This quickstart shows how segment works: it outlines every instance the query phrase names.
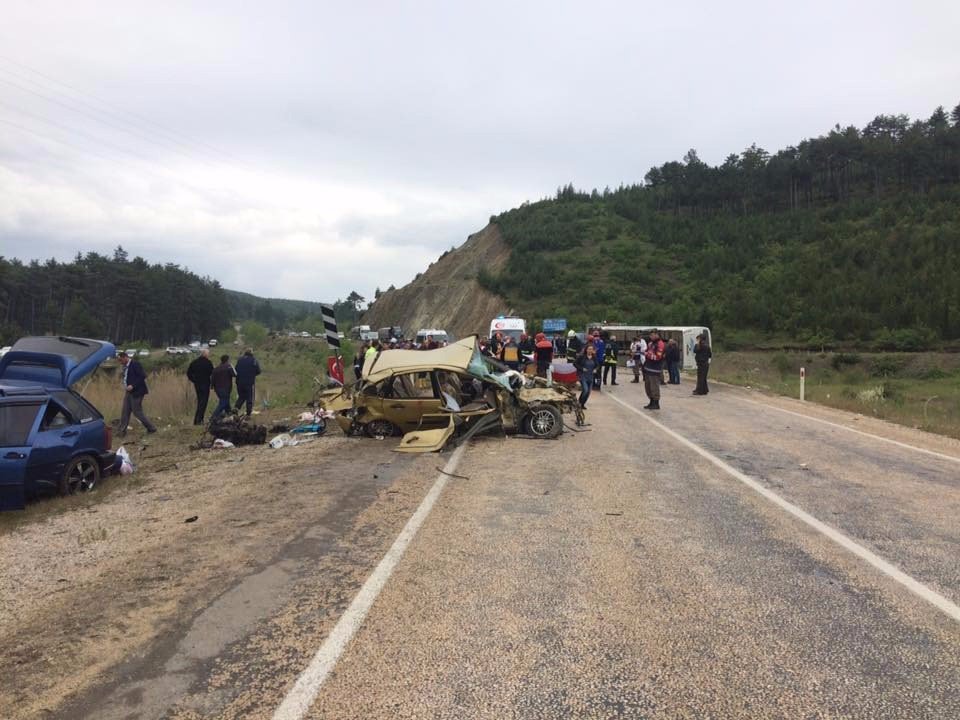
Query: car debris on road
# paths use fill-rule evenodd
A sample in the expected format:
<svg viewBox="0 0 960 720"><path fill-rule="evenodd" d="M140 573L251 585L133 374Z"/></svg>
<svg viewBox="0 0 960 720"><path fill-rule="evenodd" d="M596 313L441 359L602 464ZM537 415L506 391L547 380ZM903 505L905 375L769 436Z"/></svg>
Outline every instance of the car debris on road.
<svg viewBox="0 0 960 720"><path fill-rule="evenodd" d="M403 452L430 452L442 449L454 435L497 429L505 433L525 433L536 438L555 438L564 430L563 413L573 413L578 425L584 423L584 412L572 390L564 385L516 372L481 353L475 336L470 336L444 347L427 351L395 350L381 351L364 364L361 379L353 384L324 391L318 397L319 406L330 412L346 435L365 434L373 438L403 434L397 450Z"/></svg>

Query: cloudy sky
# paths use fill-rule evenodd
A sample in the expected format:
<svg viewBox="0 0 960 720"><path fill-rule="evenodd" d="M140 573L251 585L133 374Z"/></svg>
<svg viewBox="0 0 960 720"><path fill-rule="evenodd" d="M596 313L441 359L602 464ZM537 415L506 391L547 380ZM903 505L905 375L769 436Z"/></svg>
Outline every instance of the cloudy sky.
<svg viewBox="0 0 960 720"><path fill-rule="evenodd" d="M960 4L954 0L775 3L768 2L361 2L183 2L0 0L0 256L69 259L79 250L109 252L119 244L151 261L179 263L233 288L263 295L317 300L403 284L446 249L482 227L491 214L550 194L567 181L586 189L640 181L647 170L694 148L710 164L755 142L772 151L841 123L862 126L880 112L927 117L936 106L960 103Z"/></svg>

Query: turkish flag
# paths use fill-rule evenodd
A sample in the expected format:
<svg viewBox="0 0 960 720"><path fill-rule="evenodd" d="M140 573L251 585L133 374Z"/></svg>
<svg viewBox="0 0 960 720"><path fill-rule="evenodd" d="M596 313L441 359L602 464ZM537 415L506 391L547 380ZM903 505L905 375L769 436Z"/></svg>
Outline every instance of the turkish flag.
<svg viewBox="0 0 960 720"><path fill-rule="evenodd" d="M331 356L327 358L328 372L330 377L342 384L344 384L344 371L342 359L339 357Z"/></svg>

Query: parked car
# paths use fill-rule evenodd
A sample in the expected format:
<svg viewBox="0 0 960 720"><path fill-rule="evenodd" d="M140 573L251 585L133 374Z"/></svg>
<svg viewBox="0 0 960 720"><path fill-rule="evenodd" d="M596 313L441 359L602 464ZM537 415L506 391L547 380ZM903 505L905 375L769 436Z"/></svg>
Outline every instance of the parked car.
<svg viewBox="0 0 960 720"><path fill-rule="evenodd" d="M577 425L584 422L584 412L572 390L562 385L551 385L544 379L523 375L481 354L474 335L439 349L428 351L386 350L364 365L361 379L356 383L322 392L318 399L322 407L333 414L338 424L346 434L366 434L372 436L404 435L397 450L411 452L427 452L441 449L455 432L476 432L483 428L526 433L534 437L554 438L564 430L563 413L574 413Z"/></svg>
<svg viewBox="0 0 960 720"><path fill-rule="evenodd" d="M215 338L213 338L208 341L208 346L212 348L212 347L216 347L219 341Z"/></svg>
<svg viewBox="0 0 960 720"><path fill-rule="evenodd" d="M126 349L125 354L130 358L134 358L137 356L138 350L136 349Z"/></svg>
<svg viewBox="0 0 960 720"><path fill-rule="evenodd" d="M167 355L176 355L180 353L180 349L174 346L168 346L165 351Z"/></svg>
<svg viewBox="0 0 960 720"><path fill-rule="evenodd" d="M0 357L1 357L9 351L10 351L11 347L9 346L3 346L5 347L0 347Z"/></svg>
<svg viewBox="0 0 960 720"><path fill-rule="evenodd" d="M150 353L149 349L140 349L138 353L139 357L149 357Z"/></svg>
<svg viewBox="0 0 960 720"><path fill-rule="evenodd" d="M28 337L18 340L0 360L0 510L23 509L27 498L50 489L67 494L93 489L102 477L114 464L116 456L111 450L111 431L100 412L70 387L117 353L109 342L68 337Z"/></svg>

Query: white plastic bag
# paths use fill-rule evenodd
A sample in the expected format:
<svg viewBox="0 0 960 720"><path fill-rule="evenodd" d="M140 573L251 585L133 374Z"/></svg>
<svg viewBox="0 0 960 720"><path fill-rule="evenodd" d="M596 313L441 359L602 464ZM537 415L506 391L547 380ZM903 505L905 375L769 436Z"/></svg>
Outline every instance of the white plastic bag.
<svg viewBox="0 0 960 720"><path fill-rule="evenodd" d="M129 454L125 447L121 446L116 452L117 457L122 461L118 472L122 475L128 475L133 473L135 469Z"/></svg>
<svg viewBox="0 0 960 720"><path fill-rule="evenodd" d="M218 438L214 440L212 448L225 449L234 448L235 446L232 442L222 439Z"/></svg>

